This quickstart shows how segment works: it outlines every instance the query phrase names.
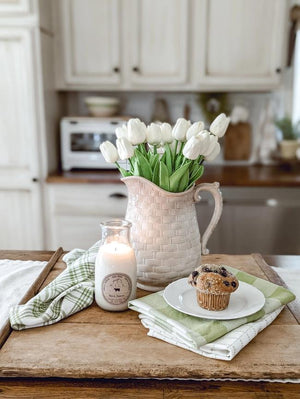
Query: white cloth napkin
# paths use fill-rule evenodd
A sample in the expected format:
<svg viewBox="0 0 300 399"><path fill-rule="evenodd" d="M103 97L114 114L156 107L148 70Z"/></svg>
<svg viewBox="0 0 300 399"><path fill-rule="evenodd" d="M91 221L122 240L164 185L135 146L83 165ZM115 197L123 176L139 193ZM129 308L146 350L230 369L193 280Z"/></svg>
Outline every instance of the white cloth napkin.
<svg viewBox="0 0 300 399"><path fill-rule="evenodd" d="M292 268L272 267L274 270L282 279L286 284L289 289L296 295L296 298L294 302L296 304L300 307L300 263L298 269L294 268Z"/></svg>
<svg viewBox="0 0 300 399"><path fill-rule="evenodd" d="M0 259L0 332L8 320L9 311L10 307L19 303L30 287L40 274L48 262L34 261L25 261L4 259Z"/></svg>

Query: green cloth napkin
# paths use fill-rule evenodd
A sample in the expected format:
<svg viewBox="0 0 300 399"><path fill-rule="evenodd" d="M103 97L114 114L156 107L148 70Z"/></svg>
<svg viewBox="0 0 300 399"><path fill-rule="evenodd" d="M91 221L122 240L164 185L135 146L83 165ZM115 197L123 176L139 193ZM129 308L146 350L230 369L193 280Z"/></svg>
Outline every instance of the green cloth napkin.
<svg viewBox="0 0 300 399"><path fill-rule="evenodd" d="M53 281L34 297L25 304L15 306L10 309L10 321L12 329L19 330L43 326L55 323L91 305L94 299L94 273L95 261L99 246L99 241L88 250L74 249L63 257L68 267Z"/></svg>
<svg viewBox="0 0 300 399"><path fill-rule="evenodd" d="M294 294L288 290L263 279L255 277L249 274L230 267L225 266L240 280L252 285L261 291L264 295L266 300L265 304L261 310L247 317L231 320L211 320L190 316L175 310L166 303L161 292L155 293L139 299L133 300L129 302L129 308L140 313L140 318L144 326L149 329L148 335L162 339L168 342L196 352L205 356L226 360L230 360L264 328L268 325L275 319L282 309L284 305L295 299Z"/></svg>

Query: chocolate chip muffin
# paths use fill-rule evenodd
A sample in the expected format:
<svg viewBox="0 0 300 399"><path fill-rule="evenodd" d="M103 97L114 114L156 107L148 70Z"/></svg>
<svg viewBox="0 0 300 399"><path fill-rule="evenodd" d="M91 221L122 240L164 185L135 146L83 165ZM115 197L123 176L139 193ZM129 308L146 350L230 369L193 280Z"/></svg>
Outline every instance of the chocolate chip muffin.
<svg viewBox="0 0 300 399"><path fill-rule="evenodd" d="M226 309L229 303L231 293L237 290L239 283L236 277L222 265L207 264L203 264L190 274L188 281L192 286L196 288L197 300L199 306L205 309L213 311L218 311Z"/></svg>

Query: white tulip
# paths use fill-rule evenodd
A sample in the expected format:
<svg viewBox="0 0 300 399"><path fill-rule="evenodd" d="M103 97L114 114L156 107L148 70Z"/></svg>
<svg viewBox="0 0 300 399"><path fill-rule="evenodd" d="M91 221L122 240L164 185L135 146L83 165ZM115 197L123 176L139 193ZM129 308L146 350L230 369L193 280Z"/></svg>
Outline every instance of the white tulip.
<svg viewBox="0 0 300 399"><path fill-rule="evenodd" d="M208 130L203 130L199 133L198 133L196 137L198 138L201 143L201 149L200 153L201 155L207 151L210 144L210 132L206 131Z"/></svg>
<svg viewBox="0 0 300 399"><path fill-rule="evenodd" d="M123 124L122 127L117 127L115 132L118 139L124 137L128 138L128 132L127 128L125 124Z"/></svg>
<svg viewBox="0 0 300 399"><path fill-rule="evenodd" d="M216 158L220 151L220 144L217 142L215 146L211 152L211 153L208 154L205 158L206 161L212 161Z"/></svg>
<svg viewBox="0 0 300 399"><path fill-rule="evenodd" d="M230 118L228 117L223 113L219 115L218 115L215 119L210 126L210 132L219 137L223 137L227 129L230 122Z"/></svg>
<svg viewBox="0 0 300 399"><path fill-rule="evenodd" d="M213 135L209 135L209 142L207 147L204 152L203 150L201 154L201 155L205 156L205 157L211 153L215 147L218 141L218 137Z"/></svg>
<svg viewBox="0 0 300 399"><path fill-rule="evenodd" d="M162 139L162 143L169 143L169 144L173 142L172 129L171 125L168 123L162 123L161 127Z"/></svg>
<svg viewBox="0 0 300 399"><path fill-rule="evenodd" d="M185 144L182 152L185 157L191 160L196 160L200 154L201 147L201 143L199 139L195 136L192 136Z"/></svg>
<svg viewBox="0 0 300 399"><path fill-rule="evenodd" d="M146 138L146 127L144 123L142 122L137 118L135 119L131 119L129 120L127 125L128 133L128 138L130 142L134 145L140 144L145 142Z"/></svg>
<svg viewBox="0 0 300 399"><path fill-rule="evenodd" d="M118 152L115 146L109 141L106 141L102 143L99 148L100 148L101 153L106 161L106 162L110 163L114 163L118 161L119 157Z"/></svg>
<svg viewBox="0 0 300 399"><path fill-rule="evenodd" d="M187 131L191 125L191 122L183 118L179 118L176 123L172 131L172 136L173 134L174 139L182 142L186 141L186 135Z"/></svg>
<svg viewBox="0 0 300 399"><path fill-rule="evenodd" d="M203 131L205 126L204 122L200 121L199 121L192 124L187 131L186 136L186 140L189 140L192 136L196 136L199 132Z"/></svg>
<svg viewBox="0 0 300 399"><path fill-rule="evenodd" d="M148 143L152 145L157 145L161 143L162 137L161 127L158 124L152 123L147 127L146 138Z"/></svg>
<svg viewBox="0 0 300 399"><path fill-rule="evenodd" d="M126 137L122 137L118 139L117 138L116 143L118 152L121 160L125 160L132 157L134 154L134 148L133 146Z"/></svg>

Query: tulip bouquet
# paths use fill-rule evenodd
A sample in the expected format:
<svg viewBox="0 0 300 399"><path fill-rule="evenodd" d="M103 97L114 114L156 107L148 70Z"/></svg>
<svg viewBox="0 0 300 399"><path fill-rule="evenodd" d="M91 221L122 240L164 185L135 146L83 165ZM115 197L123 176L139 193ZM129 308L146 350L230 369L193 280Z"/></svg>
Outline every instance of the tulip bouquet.
<svg viewBox="0 0 300 399"><path fill-rule="evenodd" d="M183 118L179 118L173 128L167 123L158 124L152 122L148 127L138 119L130 119L127 124L116 129L116 146L108 140L100 145L100 150L106 161L110 163L115 163L123 177L132 176L142 176L167 191L174 192L184 192L193 186L197 179L201 177L204 171L203 162L214 160L220 151L220 145L217 140L224 135L231 119L224 114L220 114L211 124L209 130L205 130L203 121L193 123ZM121 160L128 160L128 170L121 167L117 161Z"/></svg>

